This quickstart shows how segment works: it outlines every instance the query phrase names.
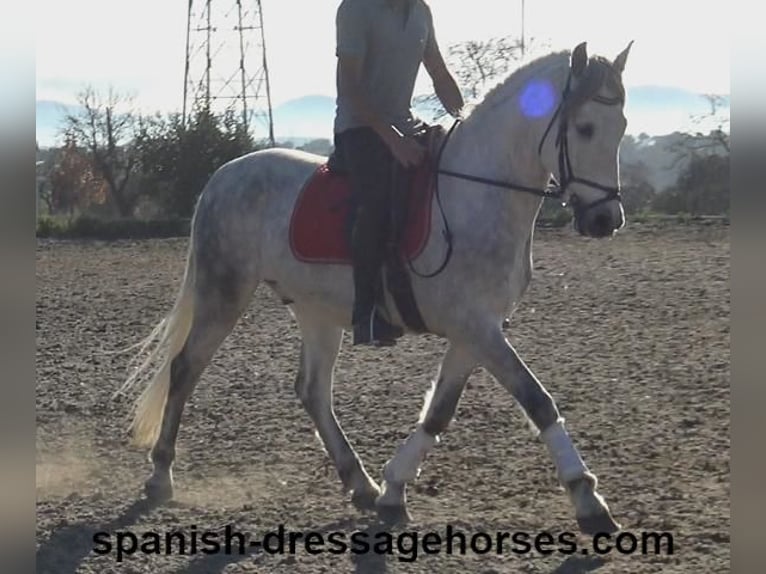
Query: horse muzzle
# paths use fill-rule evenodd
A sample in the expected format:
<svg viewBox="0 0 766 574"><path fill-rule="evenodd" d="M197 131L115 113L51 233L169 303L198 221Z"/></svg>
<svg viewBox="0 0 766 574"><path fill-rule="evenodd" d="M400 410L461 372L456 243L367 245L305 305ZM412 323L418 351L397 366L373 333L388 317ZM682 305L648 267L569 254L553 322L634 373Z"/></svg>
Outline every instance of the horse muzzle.
<svg viewBox="0 0 766 574"><path fill-rule="evenodd" d="M596 206L588 207L574 204L574 227L577 232L584 236L595 238L605 238L613 236L616 232L624 226L625 220L623 211L620 205L617 201L609 201Z"/></svg>

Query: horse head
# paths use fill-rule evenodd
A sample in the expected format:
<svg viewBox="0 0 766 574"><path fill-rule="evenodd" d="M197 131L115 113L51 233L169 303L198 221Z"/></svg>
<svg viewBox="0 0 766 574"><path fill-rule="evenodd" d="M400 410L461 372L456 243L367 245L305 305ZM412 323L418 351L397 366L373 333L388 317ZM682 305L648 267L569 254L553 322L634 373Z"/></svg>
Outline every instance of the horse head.
<svg viewBox="0 0 766 574"><path fill-rule="evenodd" d="M584 41L572 51L567 78L557 109L551 118L538 146L540 159L547 171L555 175L562 199L573 208L575 230L584 235L594 237L609 237L624 225L625 221L620 194L618 154L620 143L624 135L627 122L623 112L625 97L622 75L632 42L611 62L599 56L588 57Z"/></svg>

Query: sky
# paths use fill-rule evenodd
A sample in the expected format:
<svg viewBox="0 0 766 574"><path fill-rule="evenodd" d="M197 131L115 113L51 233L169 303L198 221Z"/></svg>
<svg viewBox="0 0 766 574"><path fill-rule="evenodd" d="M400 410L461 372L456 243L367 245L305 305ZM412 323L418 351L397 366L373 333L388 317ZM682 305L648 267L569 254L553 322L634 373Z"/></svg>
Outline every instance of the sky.
<svg viewBox="0 0 766 574"><path fill-rule="evenodd" d="M182 105L187 0L133 0L129 2L109 0L37 0L36 99L75 103L77 93L88 83L100 89L111 86L134 95L139 106L147 110L180 110ZM662 85L677 87L700 93L729 93L730 63L729 13L724 2L700 2L696 0L648 0L629 2L622 0L525 0L525 36L545 41L551 50L570 49L583 40L588 42L589 52L614 58L631 40L635 40L623 79L627 86ZM306 95L335 95L335 13L340 0L262 0L273 105ZM521 34L521 0L428 0L434 15L437 38L443 50L459 41ZM428 80L422 72L415 93L428 91ZM235 0L211 0L223 11L235 5Z"/></svg>

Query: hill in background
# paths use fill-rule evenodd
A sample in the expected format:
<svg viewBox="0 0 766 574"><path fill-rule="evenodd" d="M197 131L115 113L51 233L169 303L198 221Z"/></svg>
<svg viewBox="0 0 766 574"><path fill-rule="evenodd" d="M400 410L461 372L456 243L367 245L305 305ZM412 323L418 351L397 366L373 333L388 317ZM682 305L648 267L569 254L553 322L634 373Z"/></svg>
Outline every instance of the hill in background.
<svg viewBox="0 0 766 574"><path fill-rule="evenodd" d="M646 167L646 178L658 192L674 183L685 162L674 162L676 155L669 150L685 136L679 132L697 130L706 132L717 127L713 123L693 125L690 119L694 116L704 116L710 113L710 103L702 95L676 88L661 86L641 86L627 89L626 113L629 122L627 131L632 137L626 139L621 148L621 164L643 163ZM277 105L273 111L275 135L278 142L295 147L310 145L309 151L322 154L328 150L332 139L332 128L335 111L335 101L333 97L321 95L309 95ZM42 148L60 145L61 140L59 132L66 114L76 111L76 106L45 100L37 102L37 141ZM722 115L728 116L729 109L728 95L723 102ZM416 113L426 119L430 117L429 110L416 108Z"/></svg>
<svg viewBox="0 0 766 574"><path fill-rule="evenodd" d="M691 128L690 116L707 114L710 110L707 100L701 95L681 89L663 86L641 86L627 89L626 114L629 120L628 133L636 135L643 133L655 136L665 135ZM308 95L276 106L273 111L275 134L279 140L294 140L297 145L311 139L331 137L335 108L334 97L322 95ZM37 101L37 138L40 145L46 147L56 145L60 139L57 135L66 113L75 110L76 106L68 105L53 101ZM416 108L416 112L426 118L430 115L428 110ZM729 103L727 95L723 112L727 115Z"/></svg>

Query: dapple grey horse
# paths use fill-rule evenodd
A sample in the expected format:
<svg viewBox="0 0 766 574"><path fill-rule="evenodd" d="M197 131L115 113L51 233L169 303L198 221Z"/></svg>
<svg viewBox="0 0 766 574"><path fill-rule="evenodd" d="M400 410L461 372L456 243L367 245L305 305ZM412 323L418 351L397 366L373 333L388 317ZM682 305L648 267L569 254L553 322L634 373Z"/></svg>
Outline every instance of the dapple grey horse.
<svg viewBox="0 0 766 574"><path fill-rule="evenodd" d="M376 509L385 520L407 520L405 486L417 477L425 457L451 421L468 378L475 367L482 366L511 393L536 428L555 465L559 481L569 494L582 532L615 532L619 527L597 489L596 476L587 468L569 435L553 399L521 359L504 335L503 322L523 295L531 278L533 228L549 180L557 180L558 197L573 208L575 230L588 237L610 237L625 224L619 189L618 149L626 127L622 75L631 45L613 60L588 56L584 42L570 52L553 53L524 65L491 91L452 132L441 151L438 179L441 214L433 201L432 226L426 245L411 265L420 271L439 268L447 249L441 221L448 222L453 247L448 264L434 277L412 276L412 289L429 332L448 339L449 345L413 432L385 465L380 486L369 475L335 418L332 402L333 369L344 329L350 328L353 288L350 265L302 263L292 255L288 239L291 214L302 187L326 158L294 150L274 149L257 151L225 164L212 176L200 196L194 216L184 280L173 309L140 344L139 363L123 386L123 391L140 382L145 385L135 407L132 428L135 444L151 448L153 472L144 485L151 500L167 500L173 496L172 466L182 410L207 364L246 308L257 286L265 281L289 307L300 328L302 342L296 392L315 425L344 486L359 509ZM394 323L405 326L388 294L387 303Z"/></svg>

